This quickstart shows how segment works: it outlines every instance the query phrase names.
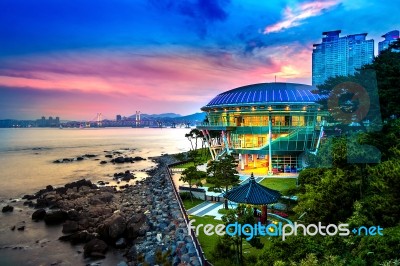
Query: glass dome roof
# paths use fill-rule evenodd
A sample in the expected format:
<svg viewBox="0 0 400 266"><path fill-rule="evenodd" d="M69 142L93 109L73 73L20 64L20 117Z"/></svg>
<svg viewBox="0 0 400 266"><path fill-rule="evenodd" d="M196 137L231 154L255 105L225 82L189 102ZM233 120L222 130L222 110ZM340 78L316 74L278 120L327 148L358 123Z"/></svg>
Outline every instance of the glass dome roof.
<svg viewBox="0 0 400 266"><path fill-rule="evenodd" d="M273 103L314 103L323 98L321 96L312 92L316 88L309 85L292 83L262 83L249 85L236 88L222 93L213 98L207 105L202 108L208 109L214 107L235 106L256 104L254 105Z"/></svg>

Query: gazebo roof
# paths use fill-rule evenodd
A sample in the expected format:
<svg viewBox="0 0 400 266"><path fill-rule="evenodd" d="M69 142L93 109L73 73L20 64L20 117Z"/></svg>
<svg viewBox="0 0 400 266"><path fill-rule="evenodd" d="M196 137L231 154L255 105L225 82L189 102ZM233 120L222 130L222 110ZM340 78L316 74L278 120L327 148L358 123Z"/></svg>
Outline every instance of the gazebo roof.
<svg viewBox="0 0 400 266"><path fill-rule="evenodd" d="M275 203L278 201L281 196L280 192L266 187L257 183L254 178L253 174L252 174L249 181L237 187L233 188L226 193L225 196L228 200L238 203L243 203L257 205L261 205Z"/></svg>

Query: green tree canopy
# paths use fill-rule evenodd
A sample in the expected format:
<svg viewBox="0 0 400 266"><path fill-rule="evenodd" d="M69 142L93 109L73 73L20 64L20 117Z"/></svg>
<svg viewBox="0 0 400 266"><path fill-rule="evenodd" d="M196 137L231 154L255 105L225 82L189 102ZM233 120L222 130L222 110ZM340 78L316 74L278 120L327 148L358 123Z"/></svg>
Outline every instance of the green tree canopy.
<svg viewBox="0 0 400 266"><path fill-rule="evenodd" d="M225 189L225 193L229 192L228 191L229 187L239 184L239 177L237 169L238 164L235 158L231 155L226 155L217 161L212 161L208 164L207 169L207 174L210 176L208 180L214 184L214 188L221 188ZM226 198L225 201L225 209L228 209L228 203Z"/></svg>

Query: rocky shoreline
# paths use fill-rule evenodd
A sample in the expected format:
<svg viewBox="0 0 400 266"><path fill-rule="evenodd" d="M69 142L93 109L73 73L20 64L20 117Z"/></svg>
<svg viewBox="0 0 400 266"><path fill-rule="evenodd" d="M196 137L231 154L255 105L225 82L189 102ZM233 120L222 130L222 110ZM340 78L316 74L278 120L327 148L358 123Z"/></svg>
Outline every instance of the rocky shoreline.
<svg viewBox="0 0 400 266"><path fill-rule="evenodd" d="M32 220L46 223L47 225L62 224L59 241L69 241L72 245L83 244L83 256L95 259L105 258L109 247L120 249L126 259L117 265L201 265L192 238L188 233L186 224L181 212L168 175L167 165L177 161L173 156L165 155L151 159L159 165L148 172L148 178L136 182L136 185L127 185L119 187L99 186L85 179L70 183L62 187L54 188L50 185L34 194L24 196L24 204L36 209L32 216ZM8 207L2 211L13 211Z"/></svg>

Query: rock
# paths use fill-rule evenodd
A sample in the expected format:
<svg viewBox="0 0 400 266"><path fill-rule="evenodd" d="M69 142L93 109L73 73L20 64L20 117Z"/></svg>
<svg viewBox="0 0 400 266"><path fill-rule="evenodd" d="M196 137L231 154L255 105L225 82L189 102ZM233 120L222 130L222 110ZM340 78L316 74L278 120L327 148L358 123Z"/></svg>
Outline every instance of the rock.
<svg viewBox="0 0 400 266"><path fill-rule="evenodd" d="M35 207L38 208L43 208L47 207L47 203L46 199L42 198L38 198L36 201Z"/></svg>
<svg viewBox="0 0 400 266"><path fill-rule="evenodd" d="M34 205L32 201L30 200L28 200L24 202L23 205L26 206L33 207Z"/></svg>
<svg viewBox="0 0 400 266"><path fill-rule="evenodd" d="M32 220L38 221L44 219L44 218L46 214L46 210L44 209L39 209L35 211L32 215Z"/></svg>
<svg viewBox="0 0 400 266"><path fill-rule="evenodd" d="M145 262L149 264L150 265L155 265L155 254L153 250L150 251L145 254Z"/></svg>
<svg viewBox="0 0 400 266"><path fill-rule="evenodd" d="M44 220L47 225L53 225L63 223L68 217L68 216L67 212L61 210L57 210L59 211L56 211L48 213L44 216Z"/></svg>
<svg viewBox="0 0 400 266"><path fill-rule="evenodd" d="M90 154L86 154L81 157L83 157L92 158L97 156L98 155Z"/></svg>
<svg viewBox="0 0 400 266"><path fill-rule="evenodd" d="M129 223L136 223L145 221L146 217L143 213L140 213L132 215L131 219L130 219Z"/></svg>
<svg viewBox="0 0 400 266"><path fill-rule="evenodd" d="M99 258L100 257L98 256L103 257L106 252L108 248L107 244L102 240L96 238L94 239L93 239L84 245L84 255L86 256Z"/></svg>
<svg viewBox="0 0 400 266"><path fill-rule="evenodd" d="M73 209L72 209L67 212L68 216L68 219L72 221L78 221L79 219L79 215L78 211L77 211Z"/></svg>
<svg viewBox="0 0 400 266"><path fill-rule="evenodd" d="M64 186L66 188L75 188L73 187L79 188L83 186L92 187L93 187L93 185L91 181L89 180L83 179L78 181L70 183L69 183Z"/></svg>
<svg viewBox="0 0 400 266"><path fill-rule="evenodd" d="M18 232L19 231L23 231L25 229L25 225L21 225L17 227Z"/></svg>
<svg viewBox="0 0 400 266"><path fill-rule="evenodd" d="M190 263L190 258L188 254L183 254L181 257L181 262L182 262L185 263L183 262Z"/></svg>
<svg viewBox="0 0 400 266"><path fill-rule="evenodd" d="M29 194L25 195L21 198L24 199L29 200L33 200L37 198L37 196L33 195L27 195Z"/></svg>
<svg viewBox="0 0 400 266"><path fill-rule="evenodd" d="M77 157L76 159L77 161L81 161L85 159L82 157Z"/></svg>
<svg viewBox="0 0 400 266"><path fill-rule="evenodd" d="M94 205L99 204L107 203L111 202L114 196L112 193L108 192L104 192L99 194L94 195L89 199L89 203Z"/></svg>
<svg viewBox="0 0 400 266"><path fill-rule="evenodd" d="M111 160L111 162L116 163L124 163L125 161L126 160L122 157L118 157L116 158Z"/></svg>
<svg viewBox="0 0 400 266"><path fill-rule="evenodd" d="M100 164L107 164L107 161L100 161Z"/></svg>
<svg viewBox="0 0 400 266"><path fill-rule="evenodd" d="M74 221L66 221L63 225L63 227L62 231L64 234L68 234L77 232L79 228L78 225L78 223Z"/></svg>
<svg viewBox="0 0 400 266"><path fill-rule="evenodd" d="M106 158L113 158L113 156L108 154L109 155L105 155Z"/></svg>
<svg viewBox="0 0 400 266"><path fill-rule="evenodd" d="M16 228L16 227L15 225L10 228L13 232Z"/></svg>
<svg viewBox="0 0 400 266"><path fill-rule="evenodd" d="M96 237L92 234L91 234L85 230L86 231L83 231L75 233L68 235L61 236L59 239L61 241L67 241L72 242L70 243L74 245L77 244L86 243L95 238Z"/></svg>
<svg viewBox="0 0 400 266"><path fill-rule="evenodd" d="M117 266L128 266L128 264L124 261L122 261L118 263Z"/></svg>
<svg viewBox="0 0 400 266"><path fill-rule="evenodd" d="M2 210L3 213L8 212L13 212L14 208L13 206L7 205L3 207Z"/></svg>
<svg viewBox="0 0 400 266"><path fill-rule="evenodd" d="M111 240L116 239L122 235L125 231L126 227L126 224L124 218L118 213L116 213L104 221L104 223L99 226L97 231L102 239Z"/></svg>
<svg viewBox="0 0 400 266"><path fill-rule="evenodd" d="M137 156L133 158L133 161L138 161L145 160L147 159Z"/></svg>
<svg viewBox="0 0 400 266"><path fill-rule="evenodd" d="M175 266L181 265L180 264L181 260L180 259L178 256L176 256L173 258L172 265Z"/></svg>
<svg viewBox="0 0 400 266"><path fill-rule="evenodd" d="M115 247L118 248L125 248L127 243L126 242L125 238L119 238L115 243Z"/></svg>

